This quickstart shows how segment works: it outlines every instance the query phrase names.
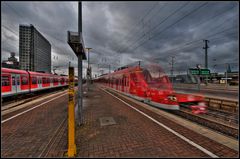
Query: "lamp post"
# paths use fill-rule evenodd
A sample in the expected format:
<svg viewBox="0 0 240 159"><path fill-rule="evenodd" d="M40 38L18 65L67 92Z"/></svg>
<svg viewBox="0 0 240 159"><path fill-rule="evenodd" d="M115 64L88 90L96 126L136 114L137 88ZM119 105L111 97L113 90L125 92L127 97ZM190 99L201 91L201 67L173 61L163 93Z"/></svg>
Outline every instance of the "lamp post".
<svg viewBox="0 0 240 159"><path fill-rule="evenodd" d="M88 92L90 90L89 86L90 84L91 74L89 65L90 61L89 49L90 50L93 48L86 48L84 49L88 50L88 62L87 75L87 86Z"/></svg>
<svg viewBox="0 0 240 159"><path fill-rule="evenodd" d="M214 79L216 79L216 76L217 72L215 68L217 65L216 63L213 67L215 73L214 74Z"/></svg>
<svg viewBox="0 0 240 159"><path fill-rule="evenodd" d="M228 65L230 64L226 63L225 66L226 64L226 72L225 77L226 75L225 79L226 77L226 90L228 87L228 79L227 81L228 77L228 73L227 75L228 69Z"/></svg>

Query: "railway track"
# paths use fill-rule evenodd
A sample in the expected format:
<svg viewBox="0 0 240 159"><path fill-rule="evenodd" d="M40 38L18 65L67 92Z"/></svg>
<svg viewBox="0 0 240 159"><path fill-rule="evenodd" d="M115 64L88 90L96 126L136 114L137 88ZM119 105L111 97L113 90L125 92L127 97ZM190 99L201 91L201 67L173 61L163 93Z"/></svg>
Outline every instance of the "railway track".
<svg viewBox="0 0 240 159"><path fill-rule="evenodd" d="M210 110L208 110L207 115L210 116L211 116L218 119L223 122L227 124L234 125L236 125L236 127L239 122L239 115L235 113L229 113L216 111Z"/></svg>
<svg viewBox="0 0 240 159"><path fill-rule="evenodd" d="M211 119L209 118L209 114L199 115L192 114L188 109L184 108L183 108L179 111L165 110L165 111L182 117L189 120L206 127L231 137L239 139L238 138L238 124L235 124L235 126L230 125L226 123L220 122L217 120L213 118ZM113 90L110 90L108 89L110 92L115 94L116 95L121 92L117 92ZM127 100L125 99L123 99L123 97L117 96L123 100ZM213 117L213 115L210 116ZM123 95L125 95L124 93ZM150 104L149 106L151 106ZM216 116L216 113L215 114Z"/></svg>
<svg viewBox="0 0 240 159"><path fill-rule="evenodd" d="M57 145L60 139L61 140L62 140L62 136L63 136L65 129L66 131L67 126L65 126L66 123L68 118L64 118L57 128L47 144L44 148L43 150L39 156L40 157L52 157L52 154L54 157L55 150L54 152L54 147L57 147ZM60 155L63 156L63 155L64 154Z"/></svg>
<svg viewBox="0 0 240 159"><path fill-rule="evenodd" d="M39 92L30 93L26 94L18 95L10 97L7 97L3 98L1 110L6 110L19 105L24 104L28 102L32 101L38 98L60 92L61 91L66 90L66 87L62 87L64 88L57 88L54 90L50 92L48 91L50 90L43 90Z"/></svg>
<svg viewBox="0 0 240 159"><path fill-rule="evenodd" d="M232 126L222 122L220 122L216 120L208 118L207 115L197 115L193 114L190 112L186 110L182 110L178 111L171 111L171 113L175 114L184 118L192 121L196 123L204 126L221 133L232 137L237 139L239 138L238 133L238 126Z"/></svg>

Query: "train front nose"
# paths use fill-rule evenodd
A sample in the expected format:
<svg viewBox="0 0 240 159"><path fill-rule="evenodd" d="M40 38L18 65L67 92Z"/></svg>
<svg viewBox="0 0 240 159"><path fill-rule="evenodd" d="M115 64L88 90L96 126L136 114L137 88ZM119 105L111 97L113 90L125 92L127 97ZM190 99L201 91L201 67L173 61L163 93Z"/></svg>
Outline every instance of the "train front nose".
<svg viewBox="0 0 240 159"><path fill-rule="evenodd" d="M205 103L206 102L199 102L197 103L199 104L190 106L191 109L193 114L203 114L207 112L207 107Z"/></svg>
<svg viewBox="0 0 240 159"><path fill-rule="evenodd" d="M207 106L205 102L204 103L204 98L201 96L196 95L182 94L176 94L176 95L178 99L178 101L180 105L180 107L186 108L191 110L193 114L203 114L207 112Z"/></svg>

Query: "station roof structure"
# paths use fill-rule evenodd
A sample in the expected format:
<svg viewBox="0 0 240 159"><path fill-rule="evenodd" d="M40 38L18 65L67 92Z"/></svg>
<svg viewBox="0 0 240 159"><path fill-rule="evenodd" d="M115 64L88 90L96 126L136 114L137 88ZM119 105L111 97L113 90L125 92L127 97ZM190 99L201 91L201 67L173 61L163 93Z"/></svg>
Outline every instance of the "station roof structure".
<svg viewBox="0 0 240 159"><path fill-rule="evenodd" d="M76 55L76 56L81 55L82 55L82 60L86 60L87 59L86 56L85 47L81 31L80 34L80 38L78 32L76 32L68 31L68 43Z"/></svg>

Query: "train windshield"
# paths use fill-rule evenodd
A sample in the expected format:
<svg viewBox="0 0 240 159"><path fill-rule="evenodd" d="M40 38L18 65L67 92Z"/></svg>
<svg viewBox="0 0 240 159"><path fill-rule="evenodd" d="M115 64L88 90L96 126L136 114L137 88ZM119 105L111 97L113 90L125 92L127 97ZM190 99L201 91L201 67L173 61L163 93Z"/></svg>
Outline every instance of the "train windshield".
<svg viewBox="0 0 240 159"><path fill-rule="evenodd" d="M170 81L167 75L160 69L155 69L151 68L149 69L144 69L143 72L144 77L147 84L151 87L159 89L172 89L172 86Z"/></svg>
<svg viewBox="0 0 240 159"><path fill-rule="evenodd" d="M196 76L190 74L186 74L184 75L177 75L174 79L174 83L180 83L193 84L197 84L198 82L198 80Z"/></svg>

